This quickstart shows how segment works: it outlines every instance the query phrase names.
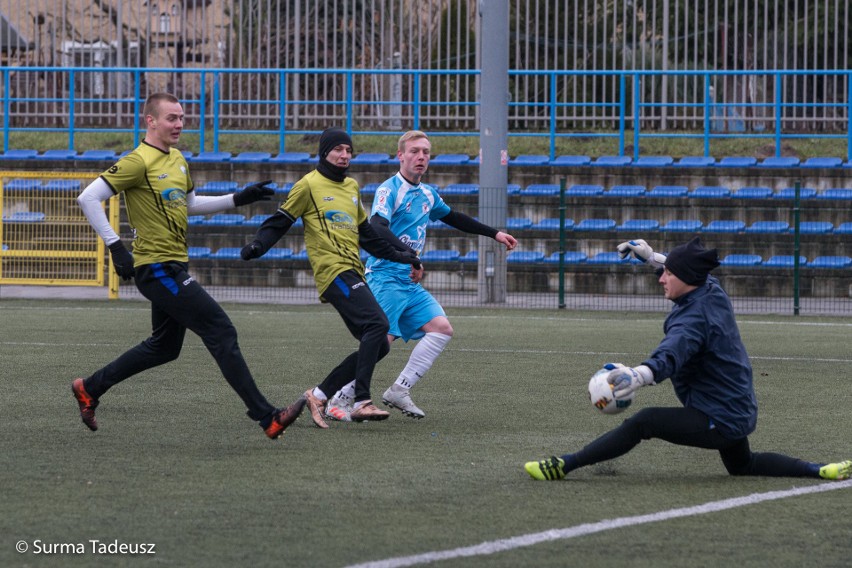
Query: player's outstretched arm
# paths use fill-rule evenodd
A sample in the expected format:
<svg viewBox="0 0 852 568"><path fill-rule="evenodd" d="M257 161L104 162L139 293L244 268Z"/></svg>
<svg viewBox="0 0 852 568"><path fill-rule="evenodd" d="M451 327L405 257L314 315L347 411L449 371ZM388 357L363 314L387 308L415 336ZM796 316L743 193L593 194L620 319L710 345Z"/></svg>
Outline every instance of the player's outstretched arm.
<svg viewBox="0 0 852 568"><path fill-rule="evenodd" d="M281 239L287 232L293 224L295 220L280 210L265 220L257 232L254 240L243 247L241 251L241 259L248 260L261 257Z"/></svg>
<svg viewBox="0 0 852 568"><path fill-rule="evenodd" d="M666 256L659 253L654 252L652 248L647 242L642 239L637 239L624 242L617 246L617 250L623 259L628 258L631 254L637 259L644 263L646 263L655 269L662 269L666 260Z"/></svg>

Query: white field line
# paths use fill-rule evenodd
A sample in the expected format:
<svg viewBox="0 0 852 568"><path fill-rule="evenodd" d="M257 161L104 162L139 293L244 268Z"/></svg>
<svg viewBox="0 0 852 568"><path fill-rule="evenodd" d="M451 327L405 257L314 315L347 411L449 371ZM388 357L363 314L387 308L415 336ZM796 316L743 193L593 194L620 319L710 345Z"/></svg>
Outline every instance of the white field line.
<svg viewBox="0 0 852 568"><path fill-rule="evenodd" d="M368 562L348 566L347 568L397 568L431 563L436 561L488 555L552 541L564 540L610 530L685 517L701 515L780 499L841 489L852 488L852 480L838 482L828 482L813 486L761 493L711 502L695 506L667 510L649 514L611 519L564 528L551 530L481 543L477 545Z"/></svg>

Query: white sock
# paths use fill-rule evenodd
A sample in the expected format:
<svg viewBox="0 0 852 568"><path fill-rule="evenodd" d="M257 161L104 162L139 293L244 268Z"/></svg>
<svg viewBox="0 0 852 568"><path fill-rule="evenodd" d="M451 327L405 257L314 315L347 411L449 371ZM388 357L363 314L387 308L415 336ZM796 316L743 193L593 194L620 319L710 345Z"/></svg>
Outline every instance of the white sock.
<svg viewBox="0 0 852 568"><path fill-rule="evenodd" d="M321 401L327 401L328 398L326 394L317 387L316 386L313 390L313 395Z"/></svg>
<svg viewBox="0 0 852 568"><path fill-rule="evenodd" d="M430 332L420 339L412 351L408 362L396 380L395 384L405 389L409 389L415 385L431 367L452 337L443 333Z"/></svg>
<svg viewBox="0 0 852 568"><path fill-rule="evenodd" d="M355 381L353 380L338 391L337 395L347 397L351 400L354 400L355 396Z"/></svg>

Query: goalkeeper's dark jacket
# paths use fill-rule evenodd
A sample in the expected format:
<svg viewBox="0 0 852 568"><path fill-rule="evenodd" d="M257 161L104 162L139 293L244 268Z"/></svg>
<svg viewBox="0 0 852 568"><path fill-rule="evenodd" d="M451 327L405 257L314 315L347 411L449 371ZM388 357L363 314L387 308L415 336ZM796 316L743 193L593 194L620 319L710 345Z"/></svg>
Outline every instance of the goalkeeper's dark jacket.
<svg viewBox="0 0 852 568"><path fill-rule="evenodd" d="M643 364L652 370L657 383L670 377L678 398L685 407L694 408L708 415L721 434L730 439L737 439L748 436L756 428L757 406L753 385L752 368L738 329L729 297L714 276L708 276L707 282L695 290L674 300L675 306L664 322L665 338Z"/></svg>

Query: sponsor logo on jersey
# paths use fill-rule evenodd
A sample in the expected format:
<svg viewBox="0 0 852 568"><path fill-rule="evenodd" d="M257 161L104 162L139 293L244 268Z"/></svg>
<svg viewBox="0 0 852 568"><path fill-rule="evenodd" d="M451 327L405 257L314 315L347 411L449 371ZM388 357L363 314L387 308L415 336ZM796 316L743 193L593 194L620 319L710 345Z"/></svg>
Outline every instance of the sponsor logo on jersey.
<svg viewBox="0 0 852 568"><path fill-rule="evenodd" d="M356 226L352 217L348 213L340 211L329 211L325 213L325 219L329 222L331 230L355 230Z"/></svg>
<svg viewBox="0 0 852 568"><path fill-rule="evenodd" d="M363 282L359 282L357 283L350 288L353 290L358 289L358 288L366 286L367 285Z"/></svg>
<svg viewBox="0 0 852 568"><path fill-rule="evenodd" d="M160 175L159 175L157 179L160 180L166 179L168 177L168 173L164 173Z"/></svg>
<svg viewBox="0 0 852 568"><path fill-rule="evenodd" d="M186 194L182 189L176 188L169 188L161 191L161 196L167 207L172 208L178 208L186 205Z"/></svg>

